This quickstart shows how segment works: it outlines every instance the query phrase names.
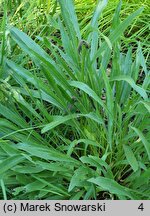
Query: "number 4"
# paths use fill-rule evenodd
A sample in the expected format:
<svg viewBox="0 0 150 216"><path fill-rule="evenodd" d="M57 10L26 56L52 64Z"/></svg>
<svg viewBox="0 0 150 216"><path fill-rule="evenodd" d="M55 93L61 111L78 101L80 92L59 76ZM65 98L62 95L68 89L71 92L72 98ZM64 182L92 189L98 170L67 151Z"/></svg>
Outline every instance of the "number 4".
<svg viewBox="0 0 150 216"><path fill-rule="evenodd" d="M143 203L141 203L138 208L139 210L143 211L144 209Z"/></svg>

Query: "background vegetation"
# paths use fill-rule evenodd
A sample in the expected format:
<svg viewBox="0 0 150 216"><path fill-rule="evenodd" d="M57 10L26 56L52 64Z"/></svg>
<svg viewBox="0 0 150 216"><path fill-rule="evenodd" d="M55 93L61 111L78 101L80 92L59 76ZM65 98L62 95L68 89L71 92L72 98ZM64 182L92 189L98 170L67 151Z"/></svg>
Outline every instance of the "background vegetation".
<svg viewBox="0 0 150 216"><path fill-rule="evenodd" d="M7 199L146 199L150 199L150 168L149 164L150 156L150 105L149 96L150 88L149 65L149 5L148 1L141 2L137 1L108 1L82 1L63 0L53 1L21 1L1 1L0 64L0 179L0 199Z"/></svg>

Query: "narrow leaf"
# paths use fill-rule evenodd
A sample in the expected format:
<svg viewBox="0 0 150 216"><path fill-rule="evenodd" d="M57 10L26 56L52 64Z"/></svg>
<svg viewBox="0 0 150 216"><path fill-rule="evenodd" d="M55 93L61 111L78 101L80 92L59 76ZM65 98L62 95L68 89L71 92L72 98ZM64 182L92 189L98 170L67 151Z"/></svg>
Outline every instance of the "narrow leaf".
<svg viewBox="0 0 150 216"><path fill-rule="evenodd" d="M136 133L139 137L143 144L147 152L149 159L150 161L150 145L149 141L148 141L140 130L134 127L131 127Z"/></svg>
<svg viewBox="0 0 150 216"><path fill-rule="evenodd" d="M141 87L135 84L134 80L130 77L126 75L121 75L123 76L118 76L111 79L111 81L126 81L137 93L141 95L141 97L145 98L143 99L148 99L148 96L145 90L146 89L144 89Z"/></svg>
<svg viewBox="0 0 150 216"><path fill-rule="evenodd" d="M56 116L54 117L52 122L46 125L41 131L43 133L44 133L54 128L59 125L68 121L69 120L74 119L72 118L76 118L80 115L76 114L71 114L73 115L61 116Z"/></svg>
<svg viewBox="0 0 150 216"><path fill-rule="evenodd" d="M11 157L9 157L1 162L0 165L1 169L0 170L0 174L1 174L9 170L13 167L18 164L24 160L26 159L21 155L15 155Z"/></svg>
<svg viewBox="0 0 150 216"><path fill-rule="evenodd" d="M127 160L134 171L135 173L138 169L138 163L130 146L125 145L123 146L124 150Z"/></svg>
<svg viewBox="0 0 150 216"><path fill-rule="evenodd" d="M103 189L110 192L110 193L115 194L119 196L119 195L124 196L126 196L132 199L134 199L128 188L122 186L115 181L111 179L103 177L98 177L96 178L92 178L88 180L88 181L93 183L99 186Z"/></svg>

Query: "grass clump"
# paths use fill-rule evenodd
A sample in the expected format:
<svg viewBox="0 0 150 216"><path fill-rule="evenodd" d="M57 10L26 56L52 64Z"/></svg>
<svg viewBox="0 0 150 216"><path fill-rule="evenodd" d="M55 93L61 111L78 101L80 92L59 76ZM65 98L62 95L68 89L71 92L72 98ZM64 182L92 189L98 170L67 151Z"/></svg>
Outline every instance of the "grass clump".
<svg viewBox="0 0 150 216"><path fill-rule="evenodd" d="M8 13L10 22L29 35L34 39L37 35L42 37L45 36L53 37L54 31L52 27L51 23L57 25L56 21L60 13L60 7L57 0L36 1L30 0L22 1L18 0L13 2L9 1L0 1L0 21L3 16L4 12L4 2L7 2ZM127 50L130 43L133 47L134 55L137 48L136 40L141 41L143 49L143 53L148 63L149 56L149 43L150 39L149 34L149 13L150 7L149 0L142 1L136 0L126 1L122 0L122 9L120 13L121 21L127 16L137 9L143 6L144 10L142 12L126 30L125 33L125 37L122 37L122 47L125 53ZM80 26L81 32L85 30L88 26L92 17L92 12L96 5L96 1L92 0L74 0L76 11ZM99 28L105 35L109 35L110 30L112 21L112 16L118 3L118 0L109 0L107 6L104 10L99 23Z"/></svg>
<svg viewBox="0 0 150 216"><path fill-rule="evenodd" d="M104 199L149 199L150 173L149 161L150 157L150 120L149 116L150 108L149 94L150 80L149 73L140 43L138 43L135 59L132 54L132 46L123 54L121 44L121 37L128 27L143 10L139 9L120 22L121 0L115 10L111 28L107 36L99 30L99 18L108 1L99 1L97 5L89 26L81 32L72 0L58 0L61 9L61 13L57 20L57 25L52 26L59 32L60 38L55 34L56 40L50 40L47 36L39 38L41 46L28 36L17 28L9 26L7 30L9 35L5 40L10 44L12 56L17 45L23 52L18 54L18 60L16 61L9 55L2 53L2 67L5 73L1 76L0 91L0 157L1 199ZM26 64L27 58L30 64ZM42 47L46 48L46 53Z"/></svg>

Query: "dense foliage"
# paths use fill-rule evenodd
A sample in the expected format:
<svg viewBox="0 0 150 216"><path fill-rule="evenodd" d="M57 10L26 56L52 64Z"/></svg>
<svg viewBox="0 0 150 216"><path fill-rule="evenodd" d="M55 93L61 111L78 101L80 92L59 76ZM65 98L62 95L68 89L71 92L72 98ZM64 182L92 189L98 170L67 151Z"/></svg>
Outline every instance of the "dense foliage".
<svg viewBox="0 0 150 216"><path fill-rule="evenodd" d="M149 50L148 41L148 24L143 24L144 33L140 33L140 28L136 31L135 20L139 23L146 19L143 14L143 8L139 8L127 16L125 7L121 12L121 0L113 13L109 13L115 9L109 6L107 11L107 0L102 0L97 3L92 16L89 7L93 7L92 0L86 10L81 11L81 1L77 1L75 7L72 0L58 0L57 5L55 1L48 1L43 4L35 9L40 14L35 17L33 12L30 16L36 20L29 19L28 13L32 10L24 12L23 8L25 3L19 1L19 10L7 17L11 6L5 5L2 20L1 49L0 58L1 62L0 69L0 186L0 199L126 199L150 199L150 163L150 103L149 99L150 85L150 75L148 65ZM82 21L83 13L88 14ZM108 22L103 19L104 13ZM21 20L17 19L18 13ZM24 25L27 20L29 24ZM86 7L83 0L82 4Z"/></svg>

